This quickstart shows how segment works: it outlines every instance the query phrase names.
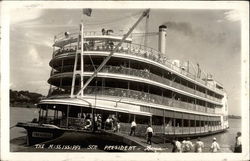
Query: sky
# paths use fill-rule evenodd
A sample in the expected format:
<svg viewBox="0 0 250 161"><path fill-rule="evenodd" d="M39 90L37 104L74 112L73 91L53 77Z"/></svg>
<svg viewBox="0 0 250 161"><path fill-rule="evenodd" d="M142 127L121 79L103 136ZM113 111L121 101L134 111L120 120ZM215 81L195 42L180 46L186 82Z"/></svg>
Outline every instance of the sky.
<svg viewBox="0 0 250 161"><path fill-rule="evenodd" d="M158 26L163 24L167 25L166 52L167 57L171 59L178 59L182 61L190 60L194 64L199 63L201 68L207 72L212 74L215 79L223 85L228 94L229 108L229 114L241 115L241 88L241 26L240 15L237 10L211 10L175 9L151 9L148 24L148 32L158 32ZM78 29L82 13L81 9L45 9L31 8L25 9L21 8L11 12L10 31L10 89L17 90L27 90L40 93L44 95L48 94L49 85L47 81L49 77L50 73L49 61L51 60L53 48L52 48L54 36L61 32L69 31L73 29ZM83 19L85 30L99 31L103 28L112 29L115 31L127 31L139 17L143 10L141 9L97 9L93 8L91 17L84 16ZM158 36L150 36L148 40L148 46L157 49ZM145 32L145 18L136 28L133 32ZM138 44L143 42L143 38L136 38L135 40Z"/></svg>

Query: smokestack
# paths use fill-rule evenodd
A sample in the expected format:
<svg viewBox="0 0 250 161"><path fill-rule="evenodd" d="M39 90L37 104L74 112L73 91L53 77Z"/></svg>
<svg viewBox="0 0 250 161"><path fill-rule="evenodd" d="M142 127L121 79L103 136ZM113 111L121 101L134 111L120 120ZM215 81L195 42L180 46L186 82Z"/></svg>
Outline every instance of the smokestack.
<svg viewBox="0 0 250 161"><path fill-rule="evenodd" d="M162 25L160 26L159 27L159 36L158 45L158 49L161 53L165 54L166 46L166 34L167 26L163 25Z"/></svg>

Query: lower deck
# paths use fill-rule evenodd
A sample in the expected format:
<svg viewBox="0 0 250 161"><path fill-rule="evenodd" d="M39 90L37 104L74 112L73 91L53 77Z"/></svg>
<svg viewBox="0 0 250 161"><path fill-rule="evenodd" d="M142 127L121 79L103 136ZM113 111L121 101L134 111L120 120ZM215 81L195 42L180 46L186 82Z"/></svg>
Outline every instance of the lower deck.
<svg viewBox="0 0 250 161"><path fill-rule="evenodd" d="M41 124L50 124L55 126L61 128L76 130L87 130L91 131L104 130L110 130L119 131L123 133L129 133L130 131L132 121L136 121L136 130L135 132L137 136L144 136L148 125L151 125L153 129L155 135L176 136L192 136L207 135L215 133L227 129L226 124L223 119L223 117L215 116L208 116L174 111L166 110L155 112L151 107L149 112L141 111L130 111L116 107L110 108L105 108L105 106L100 107L96 106L92 107L62 104L54 104L42 103L38 105L40 108L39 117L36 121ZM129 109L129 104L125 107Z"/></svg>

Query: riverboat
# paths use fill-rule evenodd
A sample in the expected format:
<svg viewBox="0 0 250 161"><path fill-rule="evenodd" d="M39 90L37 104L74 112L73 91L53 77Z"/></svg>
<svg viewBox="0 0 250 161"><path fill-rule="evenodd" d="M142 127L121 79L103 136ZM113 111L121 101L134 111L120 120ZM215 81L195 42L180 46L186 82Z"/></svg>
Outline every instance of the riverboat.
<svg viewBox="0 0 250 161"><path fill-rule="evenodd" d="M40 110L38 119L33 121L33 123L18 123L18 126L27 129L29 144L33 144L39 141L51 139L58 137L67 131L75 131L85 133L96 133L103 130L112 130L119 121L119 129L120 133L129 133L131 121L135 121L137 125L135 134L141 136L145 135L146 129L149 123L154 131L154 135L165 138L172 137L188 137L208 135L224 131L229 127L228 120L228 112L227 95L222 84L212 78L211 76L201 77L201 70L197 64L195 73L190 72L190 62L181 62L178 60L171 60L167 57L166 48L166 38L167 26L163 25L159 26L159 33L158 50L146 46L141 44L135 44L129 33L126 34L104 29L100 31L83 31L83 24L81 24L80 31L62 33L56 36L54 41L52 58L49 63L52 70L48 82L50 86L47 98L41 100L37 106ZM147 16L148 12L146 10L138 21ZM109 126L106 121L108 119L114 123ZM131 30L136 26L135 24Z"/></svg>

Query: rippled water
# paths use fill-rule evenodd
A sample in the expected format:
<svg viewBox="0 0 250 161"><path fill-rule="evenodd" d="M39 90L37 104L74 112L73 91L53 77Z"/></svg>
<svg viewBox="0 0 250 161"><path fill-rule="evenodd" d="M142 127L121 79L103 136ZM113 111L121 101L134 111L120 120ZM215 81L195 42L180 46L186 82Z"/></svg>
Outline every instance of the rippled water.
<svg viewBox="0 0 250 161"><path fill-rule="evenodd" d="M236 132L241 131L241 119L229 119L229 125L230 127L226 132L213 135L209 136L203 137L201 139L204 143L205 144L205 148L204 151L208 151L212 143L212 140L215 136L217 140L217 141L221 147L221 151L224 152L231 152L235 143ZM194 139L193 141L195 141Z"/></svg>
<svg viewBox="0 0 250 161"><path fill-rule="evenodd" d="M212 140L215 136L216 138L218 143L220 144L222 153L223 152L232 152L232 148L235 142L236 133L241 130L241 119L229 119L229 122L230 128L224 133L203 137L200 139L204 142L205 146L204 151L209 151L209 147L211 146ZM38 109L32 108L22 108L14 107L16 108L11 107L10 112L10 127L14 126L17 122L26 122L38 117ZM26 132L23 128L19 128L15 127L10 129L10 138L11 140L18 137L25 136ZM190 140L194 142L197 140L193 139L195 140Z"/></svg>

